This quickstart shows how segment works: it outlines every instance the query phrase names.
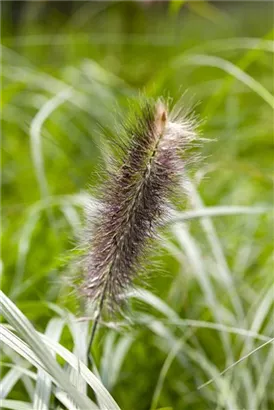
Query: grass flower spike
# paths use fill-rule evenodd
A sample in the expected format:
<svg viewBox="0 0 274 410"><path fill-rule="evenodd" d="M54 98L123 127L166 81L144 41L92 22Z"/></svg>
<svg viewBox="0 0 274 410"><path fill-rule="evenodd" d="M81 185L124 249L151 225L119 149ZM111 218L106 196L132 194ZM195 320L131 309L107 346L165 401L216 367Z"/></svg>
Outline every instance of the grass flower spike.
<svg viewBox="0 0 274 410"><path fill-rule="evenodd" d="M98 318L105 304L112 309L121 303L125 292L130 286L140 266L141 260L150 241L154 237L158 226L166 215L168 198L176 186L185 163L181 156L195 137L193 122L184 117L180 119L180 110L174 110L169 114L166 106L162 100L155 101L145 100L140 103L139 112L135 115L135 119L124 127L129 140L127 146L123 146L123 154L121 160L110 174L104 186L101 201L93 221L93 233L88 244L88 250L85 260L85 278L83 286L84 293L89 301L96 304Z"/></svg>

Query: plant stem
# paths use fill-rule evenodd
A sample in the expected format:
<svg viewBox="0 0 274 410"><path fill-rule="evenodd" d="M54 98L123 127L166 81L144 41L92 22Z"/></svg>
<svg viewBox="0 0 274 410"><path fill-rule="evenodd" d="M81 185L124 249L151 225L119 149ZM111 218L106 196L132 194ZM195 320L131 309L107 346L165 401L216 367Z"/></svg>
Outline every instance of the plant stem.
<svg viewBox="0 0 274 410"><path fill-rule="evenodd" d="M91 354L93 341L94 341L96 332L98 326L102 311L104 303L107 287L107 282L106 280L100 300L98 308L98 310L94 319L91 331L90 340L89 340L87 352L88 352L88 358L89 366L91 369L93 359Z"/></svg>

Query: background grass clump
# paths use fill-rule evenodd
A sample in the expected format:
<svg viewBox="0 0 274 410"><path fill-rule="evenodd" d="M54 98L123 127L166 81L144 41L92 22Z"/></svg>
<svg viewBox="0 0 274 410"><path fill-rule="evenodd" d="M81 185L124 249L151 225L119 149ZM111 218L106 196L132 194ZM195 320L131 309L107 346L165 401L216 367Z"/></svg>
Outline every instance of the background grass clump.
<svg viewBox="0 0 274 410"><path fill-rule="evenodd" d="M96 408L95 398L87 386L92 386L100 409L142 410L166 408L176 410L191 409L270 410L274 405L272 382L274 361L273 346L273 214L271 210L273 198L273 4L269 2L80 2L54 2L4 2L2 6L2 190L3 194L2 287L3 316L1 403L3 408L20 409ZM104 323L94 344L96 368L83 370L84 378L79 374L79 359L86 365L89 322L77 320L81 309L68 285L71 251L83 223L83 209L89 198L88 186L95 187L100 183L100 171L113 147L117 122L127 114L129 102L138 97L140 89L150 96L166 95L177 101L187 89L186 101L199 102L195 110L202 121L203 137L210 140L201 148L204 159L190 175L188 200L182 191L177 204L178 218L162 231L148 269L148 285L131 296L129 316L114 323ZM43 354L39 337L56 356ZM221 371L246 356L247 357L222 375ZM213 383L198 389L211 378Z"/></svg>

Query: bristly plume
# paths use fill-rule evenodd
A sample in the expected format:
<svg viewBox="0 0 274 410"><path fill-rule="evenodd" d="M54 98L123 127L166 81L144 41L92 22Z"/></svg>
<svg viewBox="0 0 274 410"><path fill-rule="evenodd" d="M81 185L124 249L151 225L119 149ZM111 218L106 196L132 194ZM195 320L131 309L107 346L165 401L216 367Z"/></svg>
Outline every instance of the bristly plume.
<svg viewBox="0 0 274 410"><path fill-rule="evenodd" d="M136 119L124 127L129 139L128 146L123 147L123 159L109 175L103 187L101 200L93 220L92 236L89 240L87 254L84 261L84 279L82 287L88 302L97 308L97 322L103 307L113 308L121 303L122 297L131 285L147 246L149 240L155 236L156 230L166 214L168 198L178 182L186 162L182 155L196 137L193 121L184 117L180 118L180 111L173 110L169 115L166 104L161 100L156 101L146 100L141 102Z"/></svg>

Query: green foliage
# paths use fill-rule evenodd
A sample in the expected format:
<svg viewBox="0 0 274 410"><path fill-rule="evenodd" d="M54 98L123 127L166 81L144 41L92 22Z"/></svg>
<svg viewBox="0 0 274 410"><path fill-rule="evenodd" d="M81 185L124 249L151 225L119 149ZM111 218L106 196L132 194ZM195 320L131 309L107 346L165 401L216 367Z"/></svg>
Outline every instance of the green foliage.
<svg viewBox="0 0 274 410"><path fill-rule="evenodd" d="M274 406L274 398L271 386L274 365L273 344L273 215L270 211L273 198L273 19L271 3L218 3L174 1L168 3L138 2L26 2L18 26L12 24L10 2L4 2L2 36L3 219L2 264L3 314L1 355L2 377L0 392L3 409L63 409L88 408L138 410L230 409L267 410ZM115 132L140 90L152 96L167 95L177 101L187 89L184 104L198 103L196 109L206 141L202 149L203 159L189 177L189 195L179 194L174 215L162 232L147 269L147 283L129 295L130 307L124 316L103 322L96 339L92 370L87 368L87 350L90 321L82 317L83 308L69 285L77 267L70 262L79 252L75 245L82 227L84 211L108 164L108 154L115 150ZM72 3L67 11L59 3Z"/></svg>

